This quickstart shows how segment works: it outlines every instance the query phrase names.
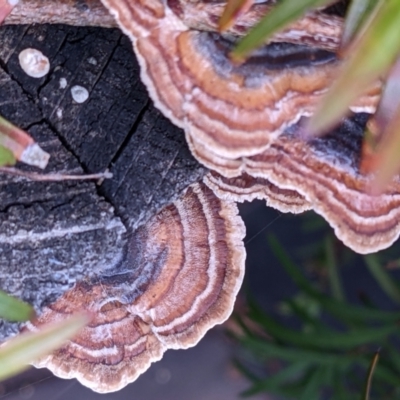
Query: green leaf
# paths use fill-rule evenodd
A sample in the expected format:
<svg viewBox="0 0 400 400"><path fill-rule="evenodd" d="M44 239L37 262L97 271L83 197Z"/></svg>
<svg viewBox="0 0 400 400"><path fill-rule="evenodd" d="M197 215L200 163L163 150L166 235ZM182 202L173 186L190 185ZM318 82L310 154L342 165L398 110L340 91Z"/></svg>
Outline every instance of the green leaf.
<svg viewBox="0 0 400 400"><path fill-rule="evenodd" d="M374 277L380 286L381 288L392 301L400 305L400 291L396 283L393 279L385 270L380 264L376 254L372 254L364 256L364 260L370 272Z"/></svg>
<svg viewBox="0 0 400 400"><path fill-rule="evenodd" d="M13 165L16 163L16 160L12 152L4 146L0 145L0 166Z"/></svg>
<svg viewBox="0 0 400 400"><path fill-rule="evenodd" d="M0 290L0 317L9 321L22 322L26 321L34 317L35 313L32 307L28 304L16 298L9 295L3 291Z"/></svg>
<svg viewBox="0 0 400 400"><path fill-rule="evenodd" d="M298 18L310 8L328 4L332 0L282 0L273 8L271 12L266 15L239 43L233 51L231 55L234 60L241 62L256 48L263 44L267 38L274 34L278 30L283 28L288 24Z"/></svg>
<svg viewBox="0 0 400 400"><path fill-rule="evenodd" d="M40 332L30 333L24 333L8 341L4 346L0 348L0 380L5 379L27 368L29 363L53 351L64 343L68 339L75 335L82 328L89 323L90 319L87 314L78 314L67 319L45 327Z"/></svg>
<svg viewBox="0 0 400 400"><path fill-rule="evenodd" d="M363 35L350 46L346 53L347 59L340 70L340 74L318 108L315 114L309 121L306 130L310 136L325 132L337 123L348 111L350 106L357 98L361 94L382 76L386 74L400 53L400 2L396 0L387 0L380 3L380 7L368 25L368 29L363 29Z"/></svg>

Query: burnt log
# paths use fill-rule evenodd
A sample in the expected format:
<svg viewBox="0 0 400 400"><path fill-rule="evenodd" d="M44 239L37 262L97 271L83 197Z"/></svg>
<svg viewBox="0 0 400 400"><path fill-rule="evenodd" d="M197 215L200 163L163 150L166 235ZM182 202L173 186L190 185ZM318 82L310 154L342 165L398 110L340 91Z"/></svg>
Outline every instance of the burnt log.
<svg viewBox="0 0 400 400"><path fill-rule="evenodd" d="M93 28L80 28L61 25L9 25L0 28L0 115L29 132L45 151L51 154L50 164L44 172L73 173L91 173L110 170L114 176L100 184L82 181L34 182L4 174L0 174L0 288L33 304L37 311L57 298L77 281L98 274L105 268L109 268L124 257L127 235L145 222L165 205L174 200L188 185L201 179L206 171L192 157L186 144L183 132L171 123L154 108L139 77L139 68L129 40L117 29ZM19 66L18 55L25 47L41 50L50 59L50 73L41 79L28 77ZM87 101L78 104L72 97L71 88L77 85L84 87L90 93ZM0 321L0 341L18 331L18 325ZM33 170L20 164L20 169Z"/></svg>

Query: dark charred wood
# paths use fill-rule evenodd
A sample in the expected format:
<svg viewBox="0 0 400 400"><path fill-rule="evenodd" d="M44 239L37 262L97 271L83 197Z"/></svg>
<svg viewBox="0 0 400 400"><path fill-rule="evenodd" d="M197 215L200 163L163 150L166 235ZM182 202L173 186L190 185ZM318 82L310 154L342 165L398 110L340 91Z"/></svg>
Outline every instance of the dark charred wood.
<svg viewBox="0 0 400 400"><path fill-rule="evenodd" d="M15 124L27 130L51 156L51 162L44 172L91 173L109 169L114 177L98 186L91 182L28 182L21 178L0 174L0 288L33 304L38 311L59 296L77 280L96 274L124 257L125 235L146 221L164 206L172 201L191 183L200 180L205 171L191 156L182 131L174 126L154 108L139 77L139 69L128 39L116 29L80 28L56 25L18 26L0 27L0 114ZM50 59L51 69L49 75L40 79L29 78L19 67L18 52L28 47L39 49ZM89 99L81 104L75 103L71 95L71 89L75 84L85 87L89 93ZM16 325L0 322L0 338L5 338L17 330Z"/></svg>

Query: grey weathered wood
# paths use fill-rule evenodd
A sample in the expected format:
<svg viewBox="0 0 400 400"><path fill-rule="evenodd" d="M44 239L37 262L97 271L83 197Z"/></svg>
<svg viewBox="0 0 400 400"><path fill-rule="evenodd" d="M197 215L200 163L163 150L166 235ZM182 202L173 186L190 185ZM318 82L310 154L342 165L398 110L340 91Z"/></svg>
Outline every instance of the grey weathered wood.
<svg viewBox="0 0 400 400"><path fill-rule="evenodd" d="M49 167L45 172L55 171L68 173L95 172L110 169L115 176L99 187L91 182L27 182L20 178L0 175L0 287L31 302L38 309L58 296L78 279L100 273L103 268L115 264L124 255L125 229L129 233L178 196L181 191L191 183L200 179L205 171L190 155L182 131L174 126L154 108L139 78L139 69L128 40L116 29L78 28L56 25L37 25L33 26L4 26L0 31L0 114L21 127L27 129L52 156ZM18 62L18 52L27 47L37 48L49 57L51 64L50 75L40 79L29 78L21 69ZM83 85L90 93L89 99L83 104L73 102L70 90L73 85ZM0 323L0 338L7 336L16 329L13 325ZM68 84L65 88L59 82L64 78Z"/></svg>
<svg viewBox="0 0 400 400"><path fill-rule="evenodd" d="M31 24L56 23L69 24L79 26L89 26L116 27L115 20L102 5L100 0L20 0L6 19L3 24Z"/></svg>

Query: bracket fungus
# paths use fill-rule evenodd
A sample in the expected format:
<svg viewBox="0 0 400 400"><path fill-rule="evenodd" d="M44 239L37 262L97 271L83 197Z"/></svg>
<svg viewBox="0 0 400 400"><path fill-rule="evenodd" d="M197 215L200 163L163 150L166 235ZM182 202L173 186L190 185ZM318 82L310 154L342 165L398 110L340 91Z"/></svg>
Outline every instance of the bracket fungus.
<svg viewBox="0 0 400 400"><path fill-rule="evenodd" d="M253 197L266 199L268 204L284 212L297 212L290 209L294 200L306 209L312 209L324 217L334 229L338 238L355 251L361 253L371 253L388 247L400 236L400 186L398 178L380 195L371 194L368 187L372 178L359 173L359 163L362 140L367 114L357 114L351 118L344 120L342 124L328 135L306 142L300 136L299 125L294 125L283 134L265 151L255 156L241 159L235 164L223 164L223 159L218 165L214 164L212 168L226 176L229 167L229 175L237 178L224 178L215 173L206 179L208 183L221 197L237 201L249 200L243 188L243 181L248 185L247 191L257 192ZM275 196L276 189L270 190L271 186L279 189L280 198Z"/></svg>
<svg viewBox="0 0 400 400"><path fill-rule="evenodd" d="M94 390L104 392L117 390L134 380L168 349L186 348L195 345L209 328L224 321L229 315L243 277L245 252L243 246L244 228L233 202L263 198L270 205L284 212L297 213L313 209L325 217L345 244L363 254L388 247L400 234L400 186L397 180L382 196L371 196L367 189L369 179L359 173L358 160L365 113L347 120L330 135L307 142L301 138L300 121L312 114L320 98L329 88L340 64L335 54L341 31L342 19L316 12L308 14L269 42L242 65L234 65L228 56L236 37L244 34L274 3L256 4L224 35L216 34L216 26L223 9L221 2L192 0L101 0L123 31L131 39L141 67L141 76L156 106L175 124L184 129L189 146L195 157L213 171L203 183L189 187L183 196L132 234L122 262L100 276L81 281L45 310L37 321L27 325L27 330L36 330L42 325L84 308L94 313L92 321L79 336L51 355L36 362L36 366L49 368L58 376L69 378L75 377ZM354 103L351 109L355 112L374 112L381 90L378 83Z"/></svg>
<svg viewBox="0 0 400 400"><path fill-rule="evenodd" d="M163 210L135 232L128 240L128 247L124 258L119 265L103 272L101 276L85 281L81 281L43 312L38 321L28 324L26 329L34 331L44 324L64 319L66 314L71 314L84 308L93 314L92 321L77 337L49 356L35 362L34 366L50 368L54 374L64 378L76 378L85 385L98 392L108 392L118 390L134 380L149 367L152 362L159 360L167 349L184 349L195 345L211 327L226 320L230 314L243 278L245 254L243 242L245 230L234 203L222 201L204 184L196 184L189 187L181 198Z"/></svg>
<svg viewBox="0 0 400 400"><path fill-rule="evenodd" d="M196 4L202 4L202 16L211 14L215 20L224 8L216 9L212 2L165 0L140 1L126 0L102 0L103 4L112 12L121 28L131 39L141 67L141 75L156 106L177 125L185 130L186 135L217 156L231 159L258 154L263 151L287 128L299 121L302 116L310 116L314 110L317 102L329 87L337 70L338 62L334 53L316 47L297 44L303 36L319 37L314 31L316 24L322 31L328 18L315 18L315 24L298 24L305 31L299 32L294 45L273 43L261 49L242 65L234 65L229 58L229 53L234 44L230 36L224 37L216 33L193 29L193 18L185 10ZM374 111L379 93L379 87L373 87L353 105L354 111ZM333 23L326 23L327 32ZM321 42L325 36L321 34Z"/></svg>
<svg viewBox="0 0 400 400"><path fill-rule="evenodd" d="M263 197L271 205L283 211L301 212L311 208L325 217L341 240L355 251L366 253L386 248L399 236L400 230L398 219L398 189L395 183L381 197L368 194L369 177L360 175L356 162L346 165L347 144L353 140L360 146L360 141L346 127L335 130L344 137L331 147L329 138L307 142L300 138L299 120L312 115L318 101L331 85L341 63L335 54L342 28L342 19L325 15L320 11L311 12L278 35L256 52L243 65L235 65L228 56L236 37L242 35L272 7L274 3L256 4L224 35L216 33L218 20L223 10L223 2L172 0L135 1L131 0L101 0L115 17L122 30L131 38L141 66L141 75L157 107L177 125L183 128L192 153L203 164L222 175L219 179L216 174L208 178L208 183L223 198L241 201ZM360 114L374 112L380 96L379 81L352 105L351 110Z"/></svg>

